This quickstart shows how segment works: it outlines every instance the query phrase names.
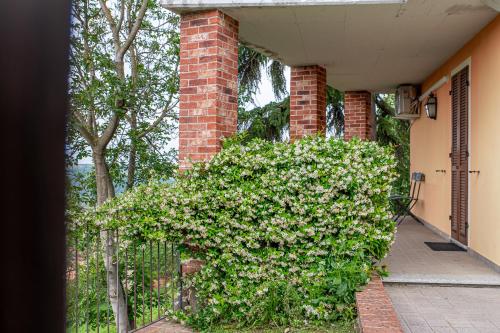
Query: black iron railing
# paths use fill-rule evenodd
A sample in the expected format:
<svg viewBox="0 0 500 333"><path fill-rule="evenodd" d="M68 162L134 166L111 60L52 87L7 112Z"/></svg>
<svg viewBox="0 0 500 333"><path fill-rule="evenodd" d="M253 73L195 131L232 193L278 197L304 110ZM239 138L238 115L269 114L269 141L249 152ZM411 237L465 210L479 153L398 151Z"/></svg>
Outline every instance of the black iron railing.
<svg viewBox="0 0 500 333"><path fill-rule="evenodd" d="M115 230L96 231L91 232L87 229L79 232L73 232L69 235L68 244L67 299L67 332L131 332L162 319L169 310L177 310L182 308L182 291L180 256L177 246L169 242L121 238L119 232Z"/></svg>

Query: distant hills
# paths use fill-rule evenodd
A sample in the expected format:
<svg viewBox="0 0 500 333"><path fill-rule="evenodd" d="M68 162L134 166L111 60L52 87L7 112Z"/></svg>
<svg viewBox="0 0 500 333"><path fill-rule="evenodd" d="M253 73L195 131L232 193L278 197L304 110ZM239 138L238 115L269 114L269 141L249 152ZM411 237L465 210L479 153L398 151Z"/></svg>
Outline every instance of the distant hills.
<svg viewBox="0 0 500 333"><path fill-rule="evenodd" d="M67 169L68 176L71 183L76 186L83 187L81 183L77 183L77 175L79 174L83 175L87 175L93 172L94 169L92 164L79 164L71 167ZM117 185L115 181L115 190L116 194L119 194L125 191L125 186L123 185L118 184ZM123 182L119 182L122 184L125 184L126 182L124 178ZM82 191L85 192L84 188Z"/></svg>
<svg viewBox="0 0 500 333"><path fill-rule="evenodd" d="M84 188L81 183L78 183L77 178L77 174L86 175L92 173L94 168L92 164L79 164L71 167L67 169L68 176L70 181L73 185ZM116 194L124 193L125 189L126 180L125 178L118 182L114 182ZM171 178L165 181L167 183L173 183L175 179ZM86 192L83 188L82 190L82 192Z"/></svg>

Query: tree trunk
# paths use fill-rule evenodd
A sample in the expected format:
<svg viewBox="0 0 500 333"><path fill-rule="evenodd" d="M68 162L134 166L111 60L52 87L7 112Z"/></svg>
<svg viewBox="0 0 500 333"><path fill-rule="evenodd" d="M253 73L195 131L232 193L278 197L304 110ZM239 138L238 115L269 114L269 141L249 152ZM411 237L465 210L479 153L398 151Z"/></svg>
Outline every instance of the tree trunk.
<svg viewBox="0 0 500 333"><path fill-rule="evenodd" d="M95 147L93 153L93 157L95 168L96 181L97 201L97 206L100 206L107 200L114 197L115 195L114 187L111 178L107 164L106 164L104 151L99 151Z"/></svg>
<svg viewBox="0 0 500 333"><path fill-rule="evenodd" d="M137 132L137 123L136 114L135 110L130 110L130 121L129 121L131 137L130 138L131 141L130 146L127 177L127 184L126 186L127 190L132 188L134 185L136 168L137 154L137 148L136 144L137 136L136 138ZM132 71L133 75L136 75L136 71L135 66L132 66Z"/></svg>
<svg viewBox="0 0 500 333"><path fill-rule="evenodd" d="M111 231L101 231L101 240L104 245L103 258L107 277L108 295L115 318L118 333L126 333L129 329L128 317L123 288L120 280L118 263L120 257L116 256L118 247L116 240L116 235ZM96 177L97 201L98 206L102 205L106 200L114 197L115 191L104 156L104 151L94 150L93 155Z"/></svg>
<svg viewBox="0 0 500 333"><path fill-rule="evenodd" d="M127 184L126 186L127 190L132 188L134 185L136 166L136 153L137 155L135 143L132 142L130 147L129 156L127 178Z"/></svg>
<svg viewBox="0 0 500 333"><path fill-rule="evenodd" d="M125 296L119 275L119 256L117 256L117 247L119 246L116 241L116 234L112 231L101 231L101 239L105 245L105 250L103 254L104 264L107 274L108 295L115 319L115 325L116 323L118 333L127 333L129 329L128 313L125 300Z"/></svg>

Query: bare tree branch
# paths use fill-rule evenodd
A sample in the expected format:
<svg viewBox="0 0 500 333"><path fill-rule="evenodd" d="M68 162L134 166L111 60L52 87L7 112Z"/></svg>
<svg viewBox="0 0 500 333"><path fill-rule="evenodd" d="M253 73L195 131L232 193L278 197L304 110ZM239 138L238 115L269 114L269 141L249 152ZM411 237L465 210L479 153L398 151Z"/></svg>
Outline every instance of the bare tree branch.
<svg viewBox="0 0 500 333"><path fill-rule="evenodd" d="M85 1L84 12L83 37L84 56L84 60L88 62L90 70L91 77L91 81L95 79L95 71L94 64L91 58L91 49L89 45L89 22L88 5L88 1Z"/></svg>
<svg viewBox="0 0 500 333"><path fill-rule="evenodd" d="M107 6L104 0L99 0L101 7L102 10L107 20L111 30L112 31L113 39L115 45L115 49L116 51L120 50L120 44L119 31L117 28L116 22L115 21L110 10Z"/></svg>
<svg viewBox="0 0 500 333"><path fill-rule="evenodd" d="M142 138L153 130L158 126L160 122L164 120L164 119L169 113L169 112L173 110L173 107L165 107L159 117L152 123L143 131L139 134L137 136L138 138Z"/></svg>
<svg viewBox="0 0 500 333"><path fill-rule="evenodd" d="M99 138L97 143L97 147L101 149L105 148L112 138L114 134L115 133L119 123L119 119L118 115L115 111L102 135Z"/></svg>
<svg viewBox="0 0 500 333"><path fill-rule="evenodd" d="M141 133L138 135L138 139L143 137L149 133L155 128L159 125L159 124L169 113L171 111L174 109L178 102L177 100L173 105L171 105L174 94L170 94L167 103L159 117L147 128ZM175 71L177 71L178 67L178 61L176 64Z"/></svg>
<svg viewBox="0 0 500 333"><path fill-rule="evenodd" d="M129 35L126 40L121 47L121 48L117 54L117 59L123 59L124 56L126 52L129 48L136 36L138 32L144 18L147 8L148 0L142 0L142 3L135 21L129 34ZM101 2L104 0L100 0Z"/></svg>
<svg viewBox="0 0 500 333"><path fill-rule="evenodd" d="M160 155L161 153L160 151L149 137L147 135L144 137L146 140L156 153Z"/></svg>
<svg viewBox="0 0 500 333"><path fill-rule="evenodd" d="M122 26L125 14L125 2L126 1L122 0L120 6L120 15L119 20L117 26L117 31L120 31Z"/></svg>
<svg viewBox="0 0 500 333"><path fill-rule="evenodd" d="M88 143L89 145L94 146L96 142L96 137L92 135L91 131L86 127L85 123L86 123L85 119L82 114L78 111L76 110L72 110L73 117L74 115L73 120L77 126L78 130Z"/></svg>

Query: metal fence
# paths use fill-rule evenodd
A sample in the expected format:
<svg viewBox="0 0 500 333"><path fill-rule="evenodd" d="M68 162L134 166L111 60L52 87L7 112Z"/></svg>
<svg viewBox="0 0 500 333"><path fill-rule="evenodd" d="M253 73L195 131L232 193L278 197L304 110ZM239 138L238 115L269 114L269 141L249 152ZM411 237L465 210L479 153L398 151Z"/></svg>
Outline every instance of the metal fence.
<svg viewBox="0 0 500 333"><path fill-rule="evenodd" d="M114 230L92 232L84 231L71 233L68 240L67 287L67 332L132 332L164 318L166 311L182 309L182 286L180 256L177 246L168 242L121 239L119 232Z"/></svg>

